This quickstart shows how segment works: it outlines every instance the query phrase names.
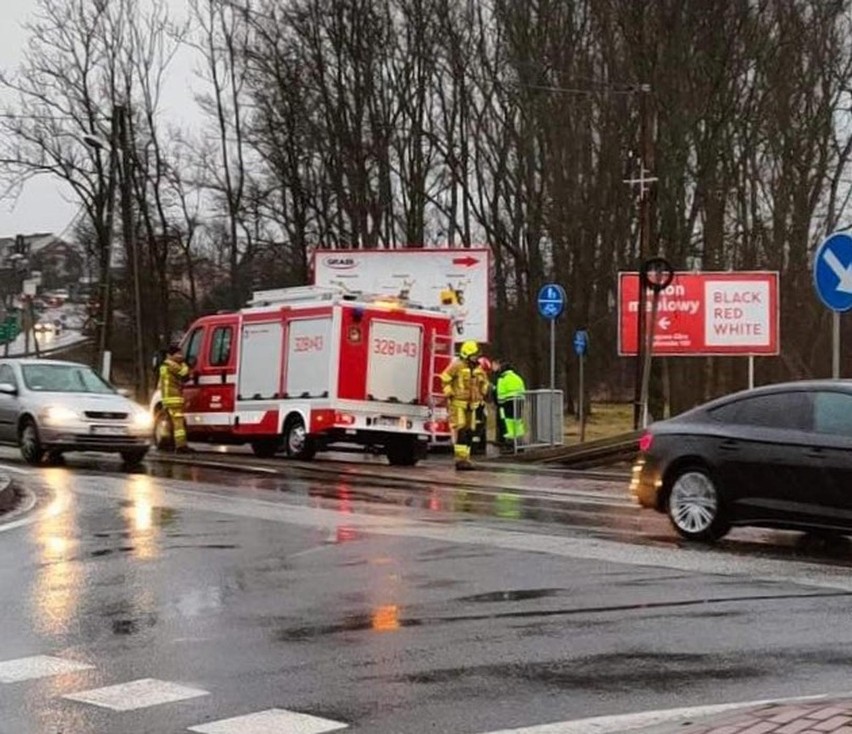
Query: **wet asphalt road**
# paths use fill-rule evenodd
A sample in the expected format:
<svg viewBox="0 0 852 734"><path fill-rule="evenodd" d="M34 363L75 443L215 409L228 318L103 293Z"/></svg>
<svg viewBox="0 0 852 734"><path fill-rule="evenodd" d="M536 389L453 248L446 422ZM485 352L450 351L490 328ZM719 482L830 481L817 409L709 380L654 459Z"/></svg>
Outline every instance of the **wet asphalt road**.
<svg viewBox="0 0 852 734"><path fill-rule="evenodd" d="M174 733L274 708L337 722L354 732L472 734L605 714L852 689L843 676L852 660L850 550L845 543L825 549L793 535L741 531L722 549L685 548L674 542L662 519L632 511L617 486L528 478L529 491L500 489L517 479L487 480L479 489L431 485L284 468L279 475L251 476L209 468L153 466L150 474L122 474L115 465L88 462L15 475L41 499L37 511L0 533L0 734ZM152 678L154 693L190 688L193 697L121 712L75 699L87 691ZM75 672L16 681L6 662L43 655L90 666ZM121 707L146 703L124 687L110 705ZM284 734L312 731L304 722L268 730ZM225 723L223 733L253 731Z"/></svg>

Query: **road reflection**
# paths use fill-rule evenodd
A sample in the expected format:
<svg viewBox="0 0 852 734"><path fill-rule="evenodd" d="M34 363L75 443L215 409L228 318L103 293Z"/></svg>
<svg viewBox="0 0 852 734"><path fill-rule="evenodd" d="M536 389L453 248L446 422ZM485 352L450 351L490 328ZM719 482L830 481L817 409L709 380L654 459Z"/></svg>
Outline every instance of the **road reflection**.
<svg viewBox="0 0 852 734"><path fill-rule="evenodd" d="M130 477L128 487L128 502L124 509L123 515L127 526L133 549L132 553L134 557L143 560L150 560L155 558L160 554L159 537L159 530L154 521L154 501L156 490L151 478L146 475L138 474Z"/></svg>
<svg viewBox="0 0 852 734"><path fill-rule="evenodd" d="M379 632L395 631L400 629L399 609L398 605L380 605L373 611L372 618L372 629Z"/></svg>
<svg viewBox="0 0 852 734"><path fill-rule="evenodd" d="M54 499L35 524L32 530L39 554L39 568L30 596L35 627L41 633L54 635L68 633L71 622L76 618L80 591L83 585L84 567L75 556L79 544L76 499L69 486L69 474L61 469L50 469L45 472L45 481L54 493Z"/></svg>

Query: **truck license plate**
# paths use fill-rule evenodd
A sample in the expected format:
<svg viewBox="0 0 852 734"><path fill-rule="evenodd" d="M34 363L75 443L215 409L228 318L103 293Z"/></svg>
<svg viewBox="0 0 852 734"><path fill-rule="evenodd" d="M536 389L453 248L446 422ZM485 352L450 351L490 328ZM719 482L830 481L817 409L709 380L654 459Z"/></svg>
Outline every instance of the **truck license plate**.
<svg viewBox="0 0 852 734"><path fill-rule="evenodd" d="M126 434L126 429L122 426L92 426L91 430L93 434L98 435L121 436Z"/></svg>
<svg viewBox="0 0 852 734"><path fill-rule="evenodd" d="M382 416L375 418L374 423L379 426L396 427L404 426L404 419L399 418L395 417Z"/></svg>

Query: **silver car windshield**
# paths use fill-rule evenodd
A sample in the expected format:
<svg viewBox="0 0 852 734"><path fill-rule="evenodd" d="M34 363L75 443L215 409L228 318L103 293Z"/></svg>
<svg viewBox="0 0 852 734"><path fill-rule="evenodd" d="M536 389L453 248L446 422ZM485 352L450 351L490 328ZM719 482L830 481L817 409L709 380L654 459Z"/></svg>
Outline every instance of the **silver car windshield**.
<svg viewBox="0 0 852 734"><path fill-rule="evenodd" d="M85 367L73 365L60 365L35 364L21 366L24 381L28 389L35 392L97 393L98 394L114 394L115 390L91 369Z"/></svg>

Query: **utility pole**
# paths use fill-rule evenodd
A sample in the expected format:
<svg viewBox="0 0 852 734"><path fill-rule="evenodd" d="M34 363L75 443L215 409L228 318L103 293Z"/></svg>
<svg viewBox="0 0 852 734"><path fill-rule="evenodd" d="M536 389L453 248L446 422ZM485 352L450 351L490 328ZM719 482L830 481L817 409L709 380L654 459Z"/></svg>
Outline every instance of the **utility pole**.
<svg viewBox="0 0 852 734"><path fill-rule="evenodd" d="M100 324L98 355L96 368L102 370L109 343L111 320L112 296L112 248L115 202L115 193L118 163L118 122L117 107L112 116L109 146L109 168L108 175L105 232L104 253L101 261L106 264L101 273ZM95 147L102 147L102 144L92 141L85 141Z"/></svg>
<svg viewBox="0 0 852 734"><path fill-rule="evenodd" d="M651 91L650 84L641 84L638 88L640 95L640 146L638 178L632 177L623 181L630 185L639 187L640 224L639 239L639 266L637 272L641 271L642 265L651 254L651 184L657 181L657 177L649 175L653 169L653 144L650 117L651 112L647 98ZM647 288L643 279L639 277L638 290L639 288L636 331L637 331L637 352L635 366L634 389L634 429L638 430L642 422L642 393L645 341L645 335L647 324Z"/></svg>
<svg viewBox="0 0 852 734"><path fill-rule="evenodd" d="M118 121L118 138L122 159L120 180L123 236L126 249L131 259L134 299L136 385L140 393L136 396L144 402L147 398L146 372L144 358L140 263L133 211L132 189L133 185L133 159L131 150L127 110L124 106L116 106L114 116Z"/></svg>

